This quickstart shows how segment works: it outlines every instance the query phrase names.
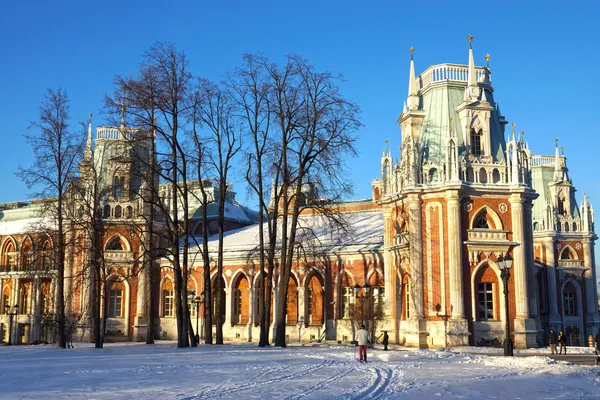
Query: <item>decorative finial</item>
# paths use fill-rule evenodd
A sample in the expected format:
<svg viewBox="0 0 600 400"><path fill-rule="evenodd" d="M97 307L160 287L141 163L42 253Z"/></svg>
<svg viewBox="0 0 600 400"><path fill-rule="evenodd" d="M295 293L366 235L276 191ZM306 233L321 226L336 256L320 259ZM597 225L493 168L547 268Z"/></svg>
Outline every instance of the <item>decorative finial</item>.
<svg viewBox="0 0 600 400"><path fill-rule="evenodd" d="M486 68L490 69L489 68L489 61L491 57L490 58L490 54L486 54L485 56L486 64Z"/></svg>
<svg viewBox="0 0 600 400"><path fill-rule="evenodd" d="M92 113L89 114L90 120L92 117Z"/></svg>
<svg viewBox="0 0 600 400"><path fill-rule="evenodd" d="M556 144L557 147L558 145L559 138L558 140L558 138L554 138L554 140Z"/></svg>
<svg viewBox="0 0 600 400"><path fill-rule="evenodd" d="M472 37L472 35L468 35L467 38L469 42L469 47L472 48L473 35Z"/></svg>
<svg viewBox="0 0 600 400"><path fill-rule="evenodd" d="M409 50L411 54L414 52L414 47L411 46Z"/></svg>
<svg viewBox="0 0 600 400"><path fill-rule="evenodd" d="M520 131L521 141L524 142L524 137L525 133L524 131Z"/></svg>
<svg viewBox="0 0 600 400"><path fill-rule="evenodd" d="M562 156L564 156L564 151L565 147L563 146L561 146Z"/></svg>

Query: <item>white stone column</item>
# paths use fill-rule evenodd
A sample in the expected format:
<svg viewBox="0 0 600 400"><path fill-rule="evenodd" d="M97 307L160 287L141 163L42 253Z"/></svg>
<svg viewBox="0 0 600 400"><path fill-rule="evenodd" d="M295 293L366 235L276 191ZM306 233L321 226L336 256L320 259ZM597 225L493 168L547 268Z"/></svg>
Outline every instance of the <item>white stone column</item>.
<svg viewBox="0 0 600 400"><path fill-rule="evenodd" d="M299 285L297 289L298 305L298 323L299 323L301 319L303 322L308 323L308 315L306 315L305 300L305 295L306 291L304 287L300 286Z"/></svg>
<svg viewBox="0 0 600 400"><path fill-rule="evenodd" d="M255 298L254 300L255 292L255 287L247 287L248 307L248 312L249 314L247 327L248 331L248 341L251 342L253 338L252 332L253 330L255 318Z"/></svg>
<svg viewBox="0 0 600 400"><path fill-rule="evenodd" d="M462 243L460 211L460 199L458 191L451 191L446 194L447 206L448 246L450 281L450 293L451 315L451 319L465 319L464 308L464 296L462 262Z"/></svg>
<svg viewBox="0 0 600 400"><path fill-rule="evenodd" d="M524 230L524 241L523 239L526 264L526 270L528 286L529 302L529 314L532 318L538 316L539 295L538 297L537 283L534 272L535 263L533 237L533 223L532 216L533 204L531 200L527 200L524 204L523 210L524 218L524 222L523 226Z"/></svg>
<svg viewBox="0 0 600 400"><path fill-rule="evenodd" d="M597 293L596 280L595 265L593 257L592 244L589 239L584 239L582 245L583 243L584 266L590 270L585 273L584 280L585 278L587 319L588 324L596 324L600 323L598 312L598 306Z"/></svg>
<svg viewBox="0 0 600 400"><path fill-rule="evenodd" d="M523 213L523 198L518 194L513 194L510 198L513 236L513 241L520 244L513 249L513 257L514 261L511 273L513 277L514 282L516 305L516 318L529 318L529 312L527 270L526 249L527 243L525 239L525 231Z"/></svg>
<svg viewBox="0 0 600 400"><path fill-rule="evenodd" d="M551 327L558 326L560 327L561 323L561 317L558 311L558 302L560 298L557 292L556 279L557 279L556 272L555 249L553 240L545 243L546 255L546 267L548 287L549 313L549 323Z"/></svg>
<svg viewBox="0 0 600 400"><path fill-rule="evenodd" d="M383 257L384 263L383 267L384 275L385 292L384 296L385 300L384 314L387 319L392 315L392 311L394 299L392 296L393 292L393 288L395 285L395 270L396 268L393 264L392 254L389 247L393 244L393 236L396 232L391 226L391 209L386 208L383 212L384 224L384 252Z"/></svg>
<svg viewBox="0 0 600 400"><path fill-rule="evenodd" d="M224 289L225 291L225 300L226 298L225 312L224 331L230 329L232 325L232 288L229 287Z"/></svg>
<svg viewBox="0 0 600 400"><path fill-rule="evenodd" d="M422 213L421 209L422 201L418 195L412 195L409 199L409 211L410 219L409 223L410 233L410 255L411 275L412 301L414 304L415 312L414 316L419 319L424 318L424 283L422 245Z"/></svg>
<svg viewBox="0 0 600 400"><path fill-rule="evenodd" d="M142 271L138 271L137 277L138 281L136 297L136 308L134 320L134 331L133 336L135 341L144 341L146 338L146 330L148 322L145 317L147 304L147 287L149 268L143 267Z"/></svg>

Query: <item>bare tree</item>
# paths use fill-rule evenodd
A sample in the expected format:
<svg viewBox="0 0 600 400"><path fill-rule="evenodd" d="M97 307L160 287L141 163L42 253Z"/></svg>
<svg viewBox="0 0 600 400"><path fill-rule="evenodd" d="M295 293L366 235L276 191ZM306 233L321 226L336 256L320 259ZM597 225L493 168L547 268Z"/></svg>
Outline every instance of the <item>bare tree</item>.
<svg viewBox="0 0 600 400"><path fill-rule="evenodd" d="M188 201L189 196L187 183L188 173L188 156L184 142L185 125L189 118L190 106L190 87L192 79L187 59L184 53L177 50L173 44L158 42L143 54L143 61L137 77L131 78L116 76L116 91L114 99L108 99L108 103L114 106L120 102L127 103L127 113L139 127L148 127L156 134L156 138L159 143L154 147L156 160L155 167L150 167L151 174L159 175L159 181L147 180L146 190L151 194L147 198L164 218L165 231L153 231L151 235L160 234L161 248L171 261L175 284L175 310L177 322L178 347L188 347L190 338L195 344L191 328L187 295L189 230ZM168 185L168 193L161 193L162 183Z"/></svg>
<svg viewBox="0 0 600 400"><path fill-rule="evenodd" d="M304 59L293 55L288 57L288 63L291 67L293 79L280 86L286 90L274 98L275 119L282 128L282 194L283 198L281 214L282 221L281 260L279 268L278 305L276 312L275 346L285 346L285 321L288 284L295 257L297 228L300 214L303 208L310 207L310 197L316 197L316 193L320 192L320 196L330 193L336 198L351 190L351 186L342 173L346 158L356 153L354 146L356 139L353 134L360 127L358 106L343 97L339 92L338 82L342 77L326 72L318 72ZM307 185L310 189L308 203L305 192Z"/></svg>
<svg viewBox="0 0 600 400"><path fill-rule="evenodd" d="M265 217L269 211L269 194L266 190L265 177L269 170L265 166L272 157L269 153L273 138L270 137L270 121L271 113L268 98L271 88L271 84L261 65L266 61L261 56L244 55L244 65L235 69L234 73L228 75L226 81L237 107L237 112L241 128L247 138L246 157L247 163L245 177L252 194L257 197L259 211L258 215L259 237L258 253L259 259L259 273L262 290L258 303L260 323L260 332L259 347L266 347L269 343L270 307L271 294L265 290L265 273L266 257L265 234ZM270 268L270 281L273 274L273 268ZM268 227L273 228L270 223Z"/></svg>
<svg viewBox="0 0 600 400"><path fill-rule="evenodd" d="M69 114L70 104L68 96L65 90L61 88L57 90L49 89L39 109L38 120L31 122L29 131L25 136L27 142L31 145L34 156L34 163L29 168L19 167L17 174L26 184L31 189L35 189L34 197L40 199L54 199L44 203L43 215L52 219L51 229L55 244L55 254L54 265L56 272L56 296L55 301L58 343L59 347L66 348L65 319L65 294L64 290L65 270L65 258L67 243L67 222L65 218L65 203L68 189L80 158L83 145L83 137L78 137L69 130Z"/></svg>
<svg viewBox="0 0 600 400"><path fill-rule="evenodd" d="M223 269L225 205L229 191L227 180L230 172L233 159L241 148L240 135L234 116L234 104L231 100L231 92L205 79L199 81L198 89L200 102L196 110L198 119L209 132L206 142L212 144L211 149L206 155L211 166L217 177L218 191L218 214L217 218L218 232L217 277L216 318L216 344L223 344L223 317L221 313L221 308L224 303L222 281Z"/></svg>

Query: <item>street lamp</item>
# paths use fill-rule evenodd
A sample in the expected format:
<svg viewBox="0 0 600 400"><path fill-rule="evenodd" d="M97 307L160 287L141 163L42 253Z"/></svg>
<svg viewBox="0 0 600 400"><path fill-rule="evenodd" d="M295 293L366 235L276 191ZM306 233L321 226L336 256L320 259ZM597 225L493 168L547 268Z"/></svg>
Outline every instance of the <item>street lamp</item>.
<svg viewBox="0 0 600 400"><path fill-rule="evenodd" d="M508 283L510 276L510 271L513 261L513 260L505 258L502 253L496 262L501 270L501 278L503 282L504 286L505 312L505 338L503 343L504 351L504 356L513 356L513 344L510 337L509 310L509 295Z"/></svg>
<svg viewBox="0 0 600 400"><path fill-rule="evenodd" d="M5 304L5 312L9 317L9 336L7 345L12 345L12 333L13 327L12 329L13 318L18 312L18 305L15 304L12 309L12 311L11 312L11 307L7 304Z"/></svg>
<svg viewBox="0 0 600 400"><path fill-rule="evenodd" d="M195 296L194 301L196 305L197 309L196 310L196 342L199 343L200 336L199 325L199 315L200 305L203 301L203 293L202 292L202 296L198 295L199 296Z"/></svg>
<svg viewBox="0 0 600 400"><path fill-rule="evenodd" d="M369 284L367 282L364 286L360 286L357 282L353 288L354 289L355 297L361 301L360 307L361 315L361 323L363 324L365 323L364 312L364 306L363 302L366 298L368 301L369 293L371 288ZM362 288L363 290L364 288L364 293L361 297L359 294Z"/></svg>

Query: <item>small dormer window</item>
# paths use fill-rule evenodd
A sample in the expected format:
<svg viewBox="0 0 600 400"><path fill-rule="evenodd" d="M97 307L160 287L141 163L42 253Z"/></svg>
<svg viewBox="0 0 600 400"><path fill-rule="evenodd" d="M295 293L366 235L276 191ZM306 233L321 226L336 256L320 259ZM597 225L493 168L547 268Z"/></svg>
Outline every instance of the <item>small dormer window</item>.
<svg viewBox="0 0 600 400"><path fill-rule="evenodd" d="M482 142L483 131L484 130L480 129L477 131L475 129L471 129L471 147L473 155L477 157L483 155Z"/></svg>

